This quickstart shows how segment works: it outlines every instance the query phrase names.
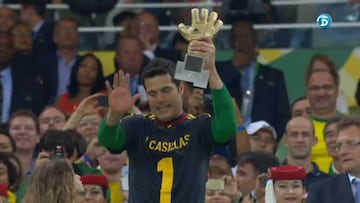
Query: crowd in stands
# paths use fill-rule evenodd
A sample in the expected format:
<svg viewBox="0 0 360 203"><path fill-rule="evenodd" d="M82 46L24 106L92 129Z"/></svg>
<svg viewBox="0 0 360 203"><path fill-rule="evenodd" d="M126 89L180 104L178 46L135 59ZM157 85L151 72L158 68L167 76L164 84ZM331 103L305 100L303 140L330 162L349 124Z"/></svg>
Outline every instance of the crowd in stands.
<svg viewBox="0 0 360 203"><path fill-rule="evenodd" d="M148 97L156 97L145 88L143 75L150 63L161 58L173 66L178 61L184 59L189 43L179 33L162 37L158 25L183 23L191 24L190 9L172 10L170 22L164 22L163 10L126 10L115 16L112 23L123 28L105 48L115 51L113 62L116 68L110 75L104 75L104 67L98 56L91 52L80 54L81 38L78 30L80 23L76 18L62 14L57 20L48 17L44 2L37 0L4 0L3 3L20 3L22 9L14 10L4 5L0 7L0 203L115 203L132 202L129 193L134 179L128 178L131 171L129 157L126 150L117 151L101 144L99 133L109 111L109 89L117 87L119 70L128 74L128 87L131 95L138 99L126 114L139 116L153 114ZM290 103L283 71L259 62L257 49L276 33L256 33L252 23L267 23L278 22L277 11L268 0L258 5L251 5L256 1L228 1L230 14L225 18L232 26L229 35L220 35L222 43L226 42L233 51L231 60L216 62L216 70L232 98L232 103L238 127L236 132L229 141L214 149L208 162L207 177L197 178L206 180L203 197L206 203L302 203L360 203L360 157L360 117L349 114L347 102L339 88L340 78L336 65L332 59L324 54L316 54L310 57L303 78L306 91L302 97ZM194 118L218 113L210 89L200 89L187 82L181 82L181 104L188 117ZM355 97L360 106L360 80ZM256 15L245 17L251 7ZM54 0L45 3L64 3L60 0ZM183 183L190 184L202 186L196 183Z"/></svg>

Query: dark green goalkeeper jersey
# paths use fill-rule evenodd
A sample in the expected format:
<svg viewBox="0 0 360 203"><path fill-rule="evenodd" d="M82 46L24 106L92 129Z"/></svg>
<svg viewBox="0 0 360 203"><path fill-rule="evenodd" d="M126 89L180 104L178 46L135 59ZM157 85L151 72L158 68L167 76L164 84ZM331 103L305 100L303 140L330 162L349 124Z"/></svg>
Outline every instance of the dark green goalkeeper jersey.
<svg viewBox="0 0 360 203"><path fill-rule="evenodd" d="M118 153L126 149L129 157L129 203L203 203L205 196L205 188L209 159L214 146L226 143L236 131L236 120L232 101L227 91L224 87L222 90L212 90L214 106L215 117L211 117L207 115L196 117L185 113L170 122L164 123L156 120L154 116L150 116L138 115L126 117L121 121L119 126L113 127L107 127L104 119L101 124L98 132L99 142L109 149L112 153Z"/></svg>

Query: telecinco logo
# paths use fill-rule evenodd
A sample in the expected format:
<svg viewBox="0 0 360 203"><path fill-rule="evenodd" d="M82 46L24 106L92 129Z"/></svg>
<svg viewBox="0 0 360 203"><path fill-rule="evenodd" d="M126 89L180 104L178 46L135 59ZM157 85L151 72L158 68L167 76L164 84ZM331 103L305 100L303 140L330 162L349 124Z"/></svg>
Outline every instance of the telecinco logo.
<svg viewBox="0 0 360 203"><path fill-rule="evenodd" d="M332 19L330 15L325 13L323 14L322 14L317 17L317 21L318 27L323 28L321 29L326 29L330 27L332 22Z"/></svg>

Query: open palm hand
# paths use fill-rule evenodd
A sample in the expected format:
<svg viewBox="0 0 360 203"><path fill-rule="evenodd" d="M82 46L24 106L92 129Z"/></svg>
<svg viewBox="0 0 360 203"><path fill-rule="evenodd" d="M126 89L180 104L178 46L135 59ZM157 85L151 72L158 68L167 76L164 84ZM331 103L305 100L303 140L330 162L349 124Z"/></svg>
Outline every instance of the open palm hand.
<svg viewBox="0 0 360 203"><path fill-rule="evenodd" d="M134 106L134 101L131 95L129 85L130 78L129 73L125 75L123 71L121 69L119 72L114 75L114 78L112 88L109 82L106 82L107 92L108 90L109 102L109 107L112 112L118 114L124 114L132 110L133 104Z"/></svg>

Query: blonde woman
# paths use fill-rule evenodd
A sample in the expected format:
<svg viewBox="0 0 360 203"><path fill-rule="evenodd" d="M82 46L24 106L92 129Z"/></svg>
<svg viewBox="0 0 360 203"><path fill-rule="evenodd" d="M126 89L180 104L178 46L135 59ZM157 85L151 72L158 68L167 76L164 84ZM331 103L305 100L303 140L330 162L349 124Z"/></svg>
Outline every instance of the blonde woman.
<svg viewBox="0 0 360 203"><path fill-rule="evenodd" d="M84 193L84 189L78 176L75 175L72 169L65 159L60 158L56 158L43 163L35 169L31 176L23 201L27 203L47 203L51 202L62 203L76 203L80 202L81 197Z"/></svg>

